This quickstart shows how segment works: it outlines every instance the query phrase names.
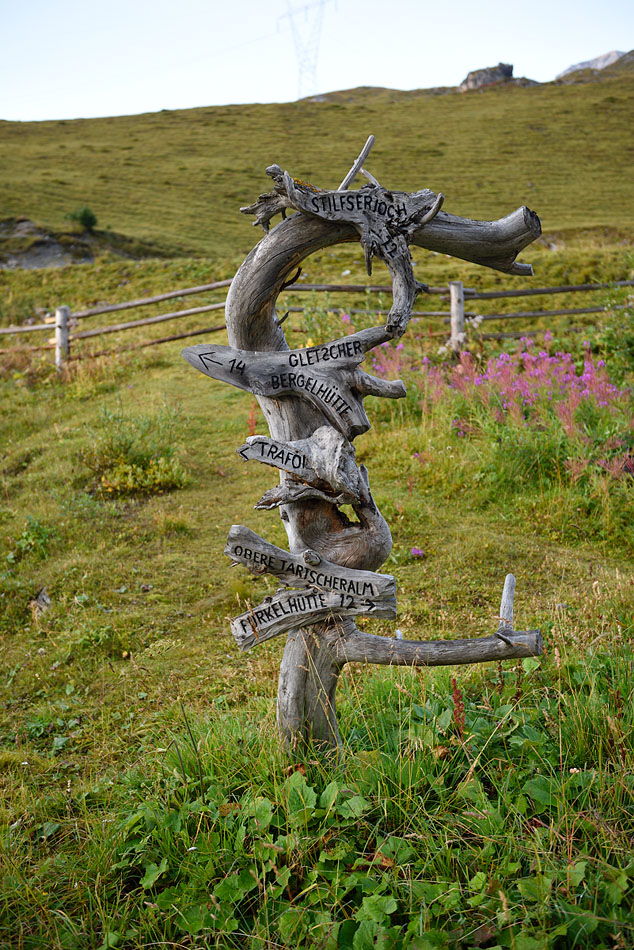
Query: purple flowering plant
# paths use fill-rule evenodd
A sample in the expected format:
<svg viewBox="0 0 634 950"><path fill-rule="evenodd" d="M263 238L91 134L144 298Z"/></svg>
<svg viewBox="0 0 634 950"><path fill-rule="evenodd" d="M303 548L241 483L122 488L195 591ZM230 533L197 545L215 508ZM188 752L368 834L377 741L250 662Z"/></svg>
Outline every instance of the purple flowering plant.
<svg viewBox="0 0 634 950"><path fill-rule="evenodd" d="M501 490L509 498L529 488L538 492L536 504L542 509L549 491L552 521L567 519L576 525L586 517L586 524L580 528L584 536L611 536L616 518L622 535L634 546L634 401L631 388L612 382L605 360L594 354L588 340L567 351L547 330L540 345L526 336L515 351L482 357L464 351L458 358L441 362L400 343L383 344L372 352L372 370L377 376L404 379L408 389L407 405L422 422L419 431L439 440L449 432L455 441L451 449L445 444L430 463L420 467L422 452L410 453L413 477L412 491L417 494L420 478L473 489L480 497L499 504Z"/></svg>

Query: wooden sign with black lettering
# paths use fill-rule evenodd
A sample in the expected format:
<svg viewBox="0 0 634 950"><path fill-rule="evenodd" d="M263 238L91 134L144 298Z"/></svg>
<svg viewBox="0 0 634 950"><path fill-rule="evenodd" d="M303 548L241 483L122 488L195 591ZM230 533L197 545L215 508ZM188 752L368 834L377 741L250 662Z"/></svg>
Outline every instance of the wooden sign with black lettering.
<svg viewBox="0 0 634 950"><path fill-rule="evenodd" d="M306 551L301 555L291 554L266 541L245 526L233 525L230 530L224 553L235 562L242 564L254 574L270 573L277 577L284 586L304 588L315 587L326 592L349 594L367 601L387 603L393 602L394 612L396 608L396 592L394 576L366 571L348 569L321 558L315 552Z"/></svg>
<svg viewBox="0 0 634 950"><path fill-rule="evenodd" d="M415 279L408 245L414 232L437 214L443 202L443 196L426 189L411 194L389 190L374 181L355 191L324 191L292 178L287 171L283 173L283 184L291 205L306 213L333 222L345 222L354 226L358 232L364 251L367 274L372 274L372 259L376 255L386 263L393 282L393 303L385 325L393 336L401 336L408 323L416 296L429 288Z"/></svg>
<svg viewBox="0 0 634 950"><path fill-rule="evenodd" d="M397 192L385 188L362 167L363 153L349 174L336 191L325 190L293 177L276 164L269 166L266 171L275 183L273 193L261 195L255 203L241 209L245 213L255 213L257 222L267 230L272 216L290 207L328 221L345 223L353 226L358 232L364 249L367 273L372 274L372 259L375 254L386 263L393 282L393 303L385 325L391 336L401 336L410 318L416 296L429 288L415 279L408 246L414 234L437 216L445 197L426 188L414 193ZM369 179L369 183L355 191L347 191L348 187L359 172Z"/></svg>
<svg viewBox="0 0 634 950"><path fill-rule="evenodd" d="M393 619L396 615L396 602L394 598L384 595L376 601L348 593L322 590L312 586L299 590L287 590L279 591L231 621L231 630L240 649L247 650L255 645L298 627L307 626L337 616L368 615L374 617Z"/></svg>
<svg viewBox="0 0 634 950"><path fill-rule="evenodd" d="M297 395L308 400L320 409L333 425L349 440L371 428L362 403L364 395L375 395L401 399L406 393L402 381L386 381L365 373L359 366L368 350L390 338L384 328L371 328L331 342L303 349L267 352L253 352L234 349L229 346L201 344L185 348L181 354L191 365L207 375L258 395L272 397Z"/></svg>
<svg viewBox="0 0 634 950"><path fill-rule="evenodd" d="M354 446L337 430L329 426L322 426L314 432L310 438L296 441L283 442L261 435L252 436L236 451L245 461L256 460L289 473L302 482L321 490L319 497L324 497L324 490L338 496L345 496L346 500L340 503L367 502L368 496L367 485L356 462Z"/></svg>
<svg viewBox="0 0 634 950"><path fill-rule="evenodd" d="M398 249L397 239L400 235L405 241L420 224L421 218L430 213L438 202L438 195L428 188L414 193L406 193L388 190L377 184L366 184L356 191L330 191L317 189L306 183L295 180L285 171L284 183L291 205L305 212L330 221L341 221L355 225L362 236L374 235L374 241L378 241L382 258L394 257Z"/></svg>
<svg viewBox="0 0 634 950"><path fill-rule="evenodd" d="M310 464L308 456L293 443L284 443L265 436L256 435L247 438L246 443L236 450L244 461L256 460L290 473L307 482L315 482L318 478L317 474Z"/></svg>

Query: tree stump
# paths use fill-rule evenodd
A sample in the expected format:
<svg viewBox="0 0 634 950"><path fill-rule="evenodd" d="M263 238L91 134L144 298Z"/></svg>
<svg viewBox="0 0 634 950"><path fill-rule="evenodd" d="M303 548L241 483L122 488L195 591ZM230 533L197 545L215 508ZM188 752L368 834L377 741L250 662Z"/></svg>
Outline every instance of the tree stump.
<svg viewBox="0 0 634 950"><path fill-rule="evenodd" d="M276 164L266 169L274 183L273 191L241 211L254 214L266 233L235 274L227 299L226 316L229 346L201 344L184 349L183 357L201 372L255 394L269 426L270 436L252 436L238 451L243 459L261 462L279 469L279 485L267 492L255 507L278 508L288 535L289 553L267 542L242 525L231 527L225 553L255 574L272 573L284 588L233 620L231 628L239 647L244 650L279 634L288 634L278 682L277 717L282 739L291 750L304 741L335 749L342 745L336 717L335 692L340 671L347 662L405 665L452 665L530 656L542 652L540 632L514 632L512 619L515 579L508 574L503 591L500 627L491 637L444 641L410 641L367 634L355 627L354 616L396 617L395 578L377 572L392 550L391 530L372 499L366 467L356 465L353 439L371 427L362 403L366 394L398 399L405 395L404 383L381 380L360 369L368 350L405 332L416 296L427 288L414 278L409 251L411 243L512 274L532 274L530 265L515 263L517 254L542 233L538 217L524 206L499 221L472 221L440 211L444 198L426 189L412 194L386 190L363 166L374 141L372 135L337 191L327 191L293 178ZM329 246L360 240L370 274L374 255L385 261L393 280L393 303L385 325L316 346L290 350L276 310L276 299L308 255ZM356 191L347 190L359 172L369 181ZM351 522L340 507L351 504L359 522ZM269 231L271 218L280 212L284 219Z"/></svg>

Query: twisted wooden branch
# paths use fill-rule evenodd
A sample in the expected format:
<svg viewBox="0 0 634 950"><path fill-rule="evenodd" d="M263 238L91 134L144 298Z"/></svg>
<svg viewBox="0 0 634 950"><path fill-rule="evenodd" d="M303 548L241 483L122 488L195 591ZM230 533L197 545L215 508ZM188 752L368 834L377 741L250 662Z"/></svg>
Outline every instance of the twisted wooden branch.
<svg viewBox="0 0 634 950"><path fill-rule="evenodd" d="M267 169L275 188L242 211L253 214L267 233L238 270L227 297L226 320L230 347L198 346L185 351L186 358L205 373L256 393L272 437L256 436L238 450L244 459L257 458L280 469L280 485L259 501L261 507L279 507L288 534L290 554L274 548L245 528L233 527L227 553L246 564L243 541L249 539L251 569L265 570L274 564L273 574L296 586L299 572L304 590L279 592L234 620L235 637L243 649L290 629L288 618L294 611L313 626L290 630L280 671L277 713L281 731L289 746L309 737L333 746L339 743L334 697L340 668L347 662L420 665L442 665L529 656L542 651L539 631L512 631L513 577L507 577L498 633L481 639L423 642L374 636L359 631L351 618L358 612L392 616L396 603L386 575L366 574L364 583L380 585L370 599L358 593L346 600L331 586L342 568L349 578L379 569L393 545L388 525L371 498L366 468L356 466L351 440L370 426L362 406L364 395L404 396L402 384L379 380L362 371L358 365L369 348L404 331L416 295L426 288L414 279L409 258L408 243L510 273L532 273L530 266L516 263L516 255L541 233L539 218L525 207L498 221L484 222L460 218L440 210L444 196L426 190L410 195L386 191L363 166L374 141L371 136L336 192L325 192L291 178L276 164ZM298 360L287 344L275 307L277 296L306 257L325 247L361 239L369 265L373 254L381 255L392 273L394 302L385 328L374 328L354 335L362 350L325 364L317 352L302 351L313 382L288 371ZM320 361L325 366L323 385L336 385L339 403L319 386ZM359 172L371 182L355 193L346 191ZM270 229L271 218L291 208L300 211ZM326 563L327 573L303 571L295 565ZM338 506L352 502L359 522L351 522Z"/></svg>

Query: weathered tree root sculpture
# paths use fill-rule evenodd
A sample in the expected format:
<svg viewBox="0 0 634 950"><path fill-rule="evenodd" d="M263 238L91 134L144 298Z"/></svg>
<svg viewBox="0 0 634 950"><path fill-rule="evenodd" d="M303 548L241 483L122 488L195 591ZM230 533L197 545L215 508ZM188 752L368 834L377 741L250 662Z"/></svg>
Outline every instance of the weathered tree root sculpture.
<svg viewBox="0 0 634 950"><path fill-rule="evenodd" d="M393 576L375 573L388 556L393 542L388 526L371 497L367 469L356 464L352 440L371 426L362 405L367 394L399 399L406 394L402 383L379 380L359 368L369 349L404 332L416 297L427 288L414 279L408 245L414 244L513 274L532 274L531 266L515 263L516 254L541 234L539 218L525 207L496 222L461 219L440 210L444 196L425 190L410 194L385 190L363 166L374 141L372 135L337 191L322 190L293 178L276 165L267 168L275 189L242 211L254 214L266 233L236 273L227 299L226 314L229 346L196 345L182 351L186 360L205 374L254 393L267 420L271 436L254 436L238 449L241 456L279 468L281 484L267 492L255 507L279 507L288 535L291 554L268 543L243 526L232 526L224 553L256 574L272 573L285 587L232 621L232 631L242 650L282 633L289 633L280 671L277 711L280 732L290 749L306 739L331 748L341 745L335 710L335 691L341 668L348 662L407 665L451 665L530 656L541 653L542 641L538 631L513 631L514 577L507 575L502 601L500 626L493 637L423 642L369 635L356 629L355 615L396 617L396 590ZM275 309L277 297L304 258L323 247L356 240L362 242L369 272L373 255L385 261L393 280L393 304L385 327L372 328L319 346L290 350ZM360 172L369 180L360 190L349 192L348 187ZM351 522L339 506L352 504L359 522ZM272 216L282 212L284 220L269 231Z"/></svg>

